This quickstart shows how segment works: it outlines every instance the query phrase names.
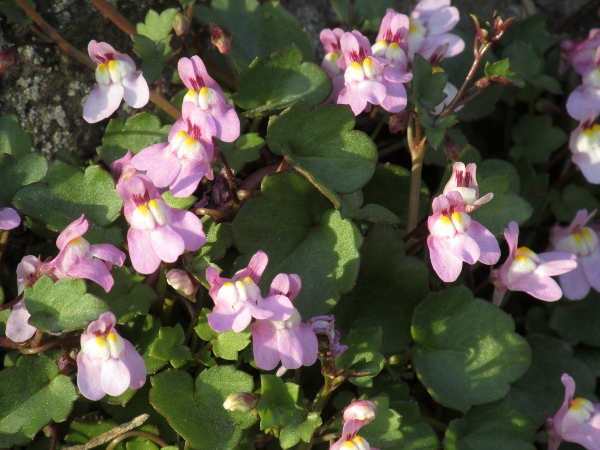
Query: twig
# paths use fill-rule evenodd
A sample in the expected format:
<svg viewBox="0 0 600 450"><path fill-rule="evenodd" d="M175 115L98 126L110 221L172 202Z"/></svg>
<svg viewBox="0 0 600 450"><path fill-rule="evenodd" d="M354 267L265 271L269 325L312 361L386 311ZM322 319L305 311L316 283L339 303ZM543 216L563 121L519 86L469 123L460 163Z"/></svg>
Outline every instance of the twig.
<svg viewBox="0 0 600 450"><path fill-rule="evenodd" d="M0 306L0 311L2 311L11 308L16 305L19 301L23 299L23 292L16 297L16 298L9 302Z"/></svg>
<svg viewBox="0 0 600 450"><path fill-rule="evenodd" d="M145 437L145 438L154 442L160 446L166 447L170 445L156 435L143 431L130 431L123 434L113 439L111 443L106 447L106 450L113 450L119 443L128 438L134 436Z"/></svg>
<svg viewBox="0 0 600 450"><path fill-rule="evenodd" d="M91 0L98 10L102 12L105 16L124 32L129 35L137 34L136 27L123 16L119 12L113 5L109 3L105 0Z"/></svg>
<svg viewBox="0 0 600 450"><path fill-rule="evenodd" d="M427 147L427 138L420 139L420 125L417 118L411 118L407 128L407 140L412 162L411 171L408 218L405 232L409 233L415 228L417 224L419 203L422 171L424 154ZM415 129L413 134L413 123Z"/></svg>
<svg viewBox="0 0 600 450"><path fill-rule="evenodd" d="M134 429L142 425L149 418L149 414L142 414L131 421L113 428L107 432L93 438L85 444L67 447L63 447L63 450L87 450L101 445L113 440L117 437Z"/></svg>

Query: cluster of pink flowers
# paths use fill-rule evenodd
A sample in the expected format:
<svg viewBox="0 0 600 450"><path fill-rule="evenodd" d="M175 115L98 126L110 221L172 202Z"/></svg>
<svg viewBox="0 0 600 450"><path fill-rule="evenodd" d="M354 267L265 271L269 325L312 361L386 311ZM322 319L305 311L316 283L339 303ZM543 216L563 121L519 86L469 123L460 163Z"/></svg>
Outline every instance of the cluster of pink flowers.
<svg viewBox="0 0 600 450"><path fill-rule="evenodd" d="M579 43L568 41L563 42L562 47L564 58L582 78L582 83L569 95L566 106L569 114L572 118L580 122L579 126L570 134L569 146L573 156L572 160L580 169L587 180L592 183L600 184L600 128L594 123L600 114L600 29L592 29L587 39Z"/></svg>
<svg viewBox="0 0 600 450"><path fill-rule="evenodd" d="M212 312L207 315L208 322L212 329L220 333L231 330L238 332L245 330L253 319L257 320L250 326L253 339L254 362L260 369L273 370L281 360L281 366L277 373L281 375L287 370L311 365L316 362L318 354L318 342L315 332L306 324L301 322L301 318L297 309L293 307L292 302L301 290L301 280L298 275L278 274L271 283L269 295L264 299L258 285L268 262L268 256L260 250L251 259L247 267L240 270L230 279L220 277L217 269L209 267L206 272L206 277L210 286L209 293L215 304Z"/></svg>
<svg viewBox="0 0 600 450"><path fill-rule="evenodd" d="M383 19L375 44L371 46L369 40L358 31L345 32L341 29L326 29L321 32L320 38L326 52L322 66L332 79L333 89L328 101L349 105L355 115L370 110L372 105L380 105L384 110L395 113L403 110L407 103L407 96L404 84L413 79L410 71L415 55L419 54L429 61L433 66L437 66L443 58L458 55L464 48L464 40L448 32L458 23L459 15L458 10L450 5L450 0L421 0L409 17L389 9ZM456 95L456 88L450 85L447 89L447 95Z"/></svg>

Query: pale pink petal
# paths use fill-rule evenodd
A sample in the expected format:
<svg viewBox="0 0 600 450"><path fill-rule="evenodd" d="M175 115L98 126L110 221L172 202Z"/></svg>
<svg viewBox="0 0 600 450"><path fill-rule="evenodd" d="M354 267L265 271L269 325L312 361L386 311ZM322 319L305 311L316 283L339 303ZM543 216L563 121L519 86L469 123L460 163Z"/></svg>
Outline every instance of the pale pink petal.
<svg viewBox="0 0 600 450"><path fill-rule="evenodd" d="M97 283L105 289L106 293L110 291L114 283L114 281L104 262L98 259L90 258L70 267L68 271L68 278L79 278L88 279Z"/></svg>
<svg viewBox="0 0 600 450"><path fill-rule="evenodd" d="M260 250L253 255L253 256L249 262L247 267L238 271L232 279L237 280L243 279L249 277L257 284L259 283L262 275L268 263L268 257L266 253Z"/></svg>
<svg viewBox="0 0 600 450"><path fill-rule="evenodd" d="M21 221L20 217L14 209L6 207L7 208L0 208L0 230L10 230L17 227Z"/></svg>
<svg viewBox="0 0 600 450"><path fill-rule="evenodd" d="M386 87L381 83L374 81L366 80L359 83L357 91L360 96L361 96L369 102L373 104L378 105L383 102L386 97Z"/></svg>
<svg viewBox="0 0 600 450"><path fill-rule="evenodd" d="M130 228L128 231L127 238L130 258L133 266L136 271L142 274L151 274L160 266L161 260L157 255L153 249L152 243L149 234L143 231Z"/></svg>
<svg viewBox="0 0 600 450"><path fill-rule="evenodd" d="M501 255L499 245L496 239L487 228L477 222L472 221L469 230L469 234L478 244L480 251L480 255L479 259L483 264L492 265L497 263Z"/></svg>
<svg viewBox="0 0 600 450"><path fill-rule="evenodd" d="M114 265L122 266L125 260L126 256L122 251L118 249L114 246L110 244L96 244L90 246L90 256L98 258L109 262Z"/></svg>
<svg viewBox="0 0 600 450"><path fill-rule="evenodd" d="M474 264L480 257L480 250L479 246L475 240L466 234L462 233L449 239L450 249L455 256L461 259L468 264Z"/></svg>
<svg viewBox="0 0 600 450"><path fill-rule="evenodd" d="M344 88L340 93L337 99L337 104L344 104L349 105L355 115L359 115L360 113L364 111L368 103L366 99L354 92Z"/></svg>
<svg viewBox="0 0 600 450"><path fill-rule="evenodd" d="M114 59L117 54L119 54L111 45L105 42L98 42L93 40L88 43L88 52L90 57L98 64L104 63L109 60Z"/></svg>
<svg viewBox="0 0 600 450"><path fill-rule="evenodd" d="M229 331L232 327L234 320L236 316L233 314L227 314L216 312L213 309L213 312L207 314L207 319L210 326L213 330L219 333L223 333ZM242 330L246 328L244 327Z"/></svg>
<svg viewBox="0 0 600 450"><path fill-rule="evenodd" d="M294 308L289 298L284 295L271 295L265 299L259 298L258 301L258 307L271 312L272 314L267 317L254 317L259 318L268 318L273 321L283 321L290 318L294 310Z"/></svg>
<svg viewBox="0 0 600 450"><path fill-rule="evenodd" d="M253 344L254 361L256 366L264 370L271 370L275 368L280 361L280 357L278 349L277 334L270 321L266 320L258 320L252 324L251 328Z"/></svg>
<svg viewBox="0 0 600 450"><path fill-rule="evenodd" d="M577 263L575 255L565 252L548 252L537 255L543 263L535 269L535 272L540 275L551 276L559 275L572 270L577 267Z"/></svg>
<svg viewBox="0 0 600 450"><path fill-rule="evenodd" d="M147 147L142 150L131 159L131 163L136 169L145 171L152 167L152 166L156 164L156 158L160 157L166 147L170 144L166 142L161 142Z"/></svg>
<svg viewBox="0 0 600 450"><path fill-rule="evenodd" d="M600 292L600 248L597 248L594 252L587 256L578 259L578 266L582 267L586 278L589 283L596 291Z"/></svg>
<svg viewBox="0 0 600 450"><path fill-rule="evenodd" d="M231 329L235 332L241 332L245 330L251 322L252 318L251 308L245 307L239 310L237 314L234 315L232 324Z"/></svg>
<svg viewBox="0 0 600 450"><path fill-rule="evenodd" d="M206 241L206 237L202 227L202 223L198 217L194 213L173 208L171 211L171 228L179 234L183 240L185 250L192 251L198 250Z"/></svg>
<svg viewBox="0 0 600 450"><path fill-rule="evenodd" d="M77 379L77 384L80 391L84 397L94 401L102 399L106 394L102 387L101 376L103 368L101 361L93 359L88 356L84 353L80 351L77 357L77 366L78 370Z"/></svg>
<svg viewBox="0 0 600 450"><path fill-rule="evenodd" d="M282 295L287 297L292 301L296 298L300 291L302 286L301 278L296 274L278 274L273 280L270 287L270 291L269 295Z"/></svg>
<svg viewBox="0 0 600 450"><path fill-rule="evenodd" d="M121 359L128 369L130 376L130 382L129 387L133 389L140 389L145 383L147 374L145 362L138 352L128 340L124 339L124 349L121 355Z"/></svg>
<svg viewBox="0 0 600 450"><path fill-rule="evenodd" d="M87 231L88 227L88 222L83 214L77 219L65 228L62 233L58 236L56 243L57 247L62 251L68 243L72 240L82 236Z"/></svg>
<svg viewBox="0 0 600 450"><path fill-rule="evenodd" d="M150 232L150 240L152 248L157 256L163 261L168 262L175 262L178 258L185 250L185 245L183 239L177 231L168 226L162 226Z"/></svg>
<svg viewBox="0 0 600 450"><path fill-rule="evenodd" d="M198 161L186 161L181 167L177 176L170 184L170 189L171 193L174 197L183 198L190 196L196 191L200 182L207 172L211 170L211 166L208 162Z"/></svg>
<svg viewBox="0 0 600 450"><path fill-rule="evenodd" d="M586 297L590 290L590 284L585 276L583 269L584 268L578 267L571 271L560 275L559 276L560 284L565 297L571 300L580 300Z"/></svg>
<svg viewBox="0 0 600 450"><path fill-rule="evenodd" d="M100 377L101 387L103 391L112 396L117 396L122 394L129 386L131 378L128 368L123 361L115 359L110 359L103 362Z"/></svg>
<svg viewBox="0 0 600 450"><path fill-rule="evenodd" d="M557 301L562 297L563 293L559 285L551 278L546 276L542 276L535 273L530 273L520 277L512 282L509 288L514 291L523 291L538 299L546 301Z"/></svg>
<svg viewBox="0 0 600 450"><path fill-rule="evenodd" d="M433 268L439 277L446 282L451 282L456 280L462 271L463 260L456 257L452 252L449 245L444 240L435 238L432 236L428 236L427 242L430 253L430 257Z"/></svg>
<svg viewBox="0 0 600 450"><path fill-rule="evenodd" d="M21 300L13 307L10 315L7 320L6 329L6 336L14 342L25 342L33 337L37 330L34 326L29 325L28 321L31 316L26 308L24 300Z"/></svg>
<svg viewBox="0 0 600 450"><path fill-rule="evenodd" d="M111 84L106 86L104 85L96 84L88 96L84 105L83 112L83 118L89 123L95 123L108 117L116 111L120 104L125 90L121 84Z"/></svg>
<svg viewBox="0 0 600 450"><path fill-rule="evenodd" d="M234 107L228 104L228 107L216 122L217 128L217 133L214 134L221 140L225 142L234 142L240 135L240 121Z"/></svg>
<svg viewBox="0 0 600 450"><path fill-rule="evenodd" d="M136 71L129 74L124 78L122 79L121 83L124 89L123 98L127 104L133 108L140 108L146 105L149 100L149 87L141 71Z"/></svg>
<svg viewBox="0 0 600 450"><path fill-rule="evenodd" d="M405 109L407 102L407 94L405 89L402 83L398 83L388 82L386 85L387 91L386 89L387 94L384 100L380 104L382 108L389 112L395 113Z"/></svg>
<svg viewBox="0 0 600 450"><path fill-rule="evenodd" d="M311 366L316 362L318 355L318 340L315 334L308 325L300 322L294 329L293 338L288 340L282 339L279 340L279 349L281 356L282 366L288 369L294 369L303 366Z"/></svg>

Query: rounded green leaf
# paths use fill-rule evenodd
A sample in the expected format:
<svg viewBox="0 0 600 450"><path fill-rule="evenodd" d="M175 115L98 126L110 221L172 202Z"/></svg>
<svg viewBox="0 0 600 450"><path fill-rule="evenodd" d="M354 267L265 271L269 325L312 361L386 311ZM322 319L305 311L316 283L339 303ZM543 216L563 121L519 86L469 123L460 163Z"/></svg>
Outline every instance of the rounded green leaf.
<svg viewBox="0 0 600 450"><path fill-rule="evenodd" d="M241 392L253 392L253 378L244 372L238 371L232 366L217 366L200 373L195 382L187 372L178 370L168 370L152 377L152 387L150 391L150 401L159 413L166 417L171 426L185 439L192 448L200 450L233 450L242 438L242 431L256 422L256 418L253 414L236 411L231 412L224 409L222 404L230 394Z"/></svg>
<svg viewBox="0 0 600 450"><path fill-rule="evenodd" d="M0 152L9 154L18 159L19 158L28 154L31 152L31 136L29 132L22 130L18 117L14 114L11 114L0 117Z"/></svg>
<svg viewBox="0 0 600 450"><path fill-rule="evenodd" d="M303 62L301 53L296 47L292 46L273 53L269 59L261 58L255 59L247 70L240 74L234 99L237 105L241 108L247 110L244 115L250 117L271 115L292 105L299 100L303 100L312 106L317 106L327 99L332 89L331 78L319 66L311 62Z"/></svg>
<svg viewBox="0 0 600 450"><path fill-rule="evenodd" d="M261 288L267 289L274 277L279 273L298 274L302 279L302 289L294 304L305 318L326 313L338 301L340 294L352 289L358 271L359 255L358 251L361 243L360 233L352 222L341 219L339 212L330 209L327 200L298 173L290 171L266 177L262 185L263 195L252 199L245 203L233 222L233 233L234 243L246 261L259 250L263 250L269 257L269 263L262 277Z"/></svg>
<svg viewBox="0 0 600 450"><path fill-rule="evenodd" d="M461 419L452 421L445 434L444 443L444 449L449 450L535 450L535 446L531 442L536 432L537 427L526 417L510 408L505 402L498 402L487 405L477 406L468 411Z"/></svg>
<svg viewBox="0 0 600 450"><path fill-rule="evenodd" d="M0 189L0 205L5 206L9 205L15 193L23 186L44 180L48 167L48 163L45 157L36 153L31 153L24 156L17 160L12 155L0 153L0 180L2 180L2 189Z"/></svg>
<svg viewBox="0 0 600 450"><path fill-rule="evenodd" d="M593 290L586 298L580 301L572 301L560 302L552 314L550 321L550 328L557 332L560 337L573 345L580 343L597 347L600 347L600 322L597 320L600 315L600 294Z"/></svg>
<svg viewBox="0 0 600 450"><path fill-rule="evenodd" d="M435 400L445 406L463 411L472 406L499 400L507 394L511 383L519 378L528 368L531 357L529 347L524 339L514 332L514 323L511 317L489 303L479 299L474 299L470 290L460 287L432 294L415 309L412 325L412 335L415 343L413 357L418 377Z"/></svg>
<svg viewBox="0 0 600 450"><path fill-rule="evenodd" d="M386 360L384 356L381 352L382 340L382 332L381 328L362 328L364 329L352 330L341 337L341 343L350 347L336 359L336 369L348 372L353 371L358 373L369 374L359 377L351 377L350 381L356 385L363 387L369 387L373 386L373 378L383 369Z"/></svg>
<svg viewBox="0 0 600 450"><path fill-rule="evenodd" d="M358 190L368 182L373 175L377 158L377 151L374 143L365 133L353 130L355 123L355 116L347 106L339 105L328 105L311 109L306 103L299 103L283 112L280 116L270 119L266 141L273 152L284 155L293 166L304 175L336 205L340 205L338 194L346 194Z"/></svg>
<svg viewBox="0 0 600 450"><path fill-rule="evenodd" d="M0 372L0 433L12 434L21 433L30 439L43 427L51 421L62 422L67 418L71 411L73 403L77 398L75 388L67 376L59 375L58 367L52 359L42 354L32 356L23 356L17 362L16 366L7 368Z"/></svg>
<svg viewBox="0 0 600 450"><path fill-rule="evenodd" d="M86 327L90 322L97 319L100 315L108 310L106 303L94 296L86 293L86 282L82 279L62 279L54 282L48 277L43 277L31 287L26 288L24 292L24 298L27 309L31 316L28 323L44 331L57 332L79 329Z"/></svg>

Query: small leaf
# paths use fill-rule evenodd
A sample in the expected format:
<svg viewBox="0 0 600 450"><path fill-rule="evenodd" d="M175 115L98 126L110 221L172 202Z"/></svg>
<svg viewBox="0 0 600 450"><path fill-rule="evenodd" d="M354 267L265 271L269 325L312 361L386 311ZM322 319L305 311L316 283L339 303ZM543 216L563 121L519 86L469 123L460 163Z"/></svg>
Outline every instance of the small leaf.
<svg viewBox="0 0 600 450"><path fill-rule="evenodd" d="M270 120L268 128L267 139L268 145L274 153L285 155L289 162L333 202L336 207L340 206L339 194L345 194L353 192L365 185L373 175L377 158L377 150L371 139L362 132L353 130L356 118L348 107L339 105L323 106L313 109L304 103L298 103L284 112L279 116Z"/></svg>
<svg viewBox="0 0 600 450"><path fill-rule="evenodd" d="M65 421L71 411L73 403L77 398L75 388L67 376L59 374L57 365L52 359L42 354L32 356L22 356L17 362L17 366L6 368L0 372L0 433L12 434L21 433L31 439L43 427L51 421L59 423Z"/></svg>
<svg viewBox="0 0 600 450"><path fill-rule="evenodd" d="M255 161L260 157L260 149L264 146L265 140L256 133L249 133L242 135L233 143L219 142L219 148L225 155L234 173L238 173L243 168L245 164Z"/></svg>
<svg viewBox="0 0 600 450"><path fill-rule="evenodd" d="M302 55L296 47L292 46L273 53L269 59L258 58L250 65L249 69L240 74L234 99L237 105L241 108L247 110L244 115L248 117L271 115L288 107L300 100L307 102L310 106L319 106L329 95L332 88L330 76L318 66L311 62L302 62Z"/></svg>
<svg viewBox="0 0 600 450"><path fill-rule="evenodd" d="M363 374L359 377L351 377L350 381L357 386L366 387L372 386L372 378L378 374L383 368L385 364L385 357L380 351L382 343L382 332L381 328L365 328L357 330L351 330L346 336L342 336L342 342L349 347L341 356L336 359L336 368L347 372L352 371Z"/></svg>
<svg viewBox="0 0 600 450"><path fill-rule="evenodd" d="M224 333L218 333L213 330L208 323L207 314L211 312L207 308L203 308L201 314L198 319L198 324L195 328L196 332L201 339L212 343L212 348L215 356L228 360L236 361L238 358L238 353L244 349L250 344L251 334L249 331L235 332L232 329Z"/></svg>
<svg viewBox="0 0 600 450"><path fill-rule="evenodd" d="M509 150L510 156L516 159L525 158L533 164L539 164L547 162L554 151L562 147L567 141L567 136L565 132L558 127L553 126L551 117L546 115L542 116L530 116L524 115L514 127L512 135L516 145Z"/></svg>
<svg viewBox="0 0 600 450"><path fill-rule="evenodd" d="M390 3L386 0L332 0L332 5L335 11L343 23L348 25L351 29L351 25L358 27L363 31L368 31L377 32L380 26L381 20L386 13L386 9L390 7Z"/></svg>
<svg viewBox="0 0 600 450"><path fill-rule="evenodd" d="M573 345L580 343L596 347L600 347L600 325L597 320L593 320L600 314L600 294L592 289L591 293L585 299L578 301L573 301L561 302L552 313L550 321L550 328L558 333L559 336Z"/></svg>
<svg viewBox="0 0 600 450"><path fill-rule="evenodd" d="M31 19L25 12L18 3L14 0L0 0L0 14L5 15L8 20L8 22L20 25L29 25L32 23ZM26 0L29 5L35 9L35 3L31 0ZM0 142L0 148L3 148L1 141Z"/></svg>
<svg viewBox="0 0 600 450"><path fill-rule="evenodd" d="M578 186L574 184L568 184L559 195L555 190L550 190L550 206L555 217L559 221L570 223L575 216L578 210L585 209L592 211L596 209L600 209L600 202L596 196L591 191L588 187Z"/></svg>
<svg viewBox="0 0 600 450"><path fill-rule="evenodd" d="M253 381L251 376L243 372L235 370L234 366L216 366L200 373L195 382L187 372L178 370L168 370L152 377L152 388L150 392L150 401L159 412L166 417L171 425L188 443L192 447L198 450L233 450L241 440L243 431L251 426L257 421L253 414L236 411L231 412L224 409L222 404L231 393L253 392Z"/></svg>
<svg viewBox="0 0 600 450"><path fill-rule="evenodd" d="M292 419L288 421L281 431L279 441L282 448L287 449L292 447L302 440L304 442L309 443L315 431L322 423L320 415L314 412L310 412L306 415L301 411L297 410L293 412Z"/></svg>
<svg viewBox="0 0 600 450"><path fill-rule="evenodd" d="M459 287L432 294L417 307L413 316L412 335L414 340L413 359L418 376L434 399L445 406L462 411L472 406L499 400L507 394L510 388L509 383L518 379L528 368L531 357L529 347L523 338L514 332L514 323L511 317L489 303L474 298L468 289Z"/></svg>
<svg viewBox="0 0 600 450"><path fill-rule="evenodd" d="M189 348L184 344L185 340L185 335L181 325L179 323L174 327L161 327L158 334L158 338L151 345L149 353L151 357L165 361L169 361L174 368L177 369L185 365L187 361L191 361L194 359Z"/></svg>
<svg viewBox="0 0 600 450"><path fill-rule="evenodd" d="M142 69L144 77L148 83L154 83L160 75L165 64L174 54L170 45L170 35L166 38L155 42L142 34L134 34L131 37L134 42L133 50L142 60Z"/></svg>
<svg viewBox="0 0 600 450"><path fill-rule="evenodd" d="M518 87L525 87L525 82L517 73L510 70L510 62L508 58L492 63L488 62L485 65L485 72L486 76L491 77L493 82L495 77L505 79L512 84Z"/></svg>
<svg viewBox="0 0 600 450"><path fill-rule="evenodd" d="M12 114L0 117L0 151L3 153L7 153L18 159L31 153L31 136L29 132L23 131L16 115ZM19 5L17 8L22 11ZM0 12L4 12L1 9L0 7Z"/></svg>
<svg viewBox="0 0 600 450"><path fill-rule="evenodd" d="M448 75L442 72L433 73L431 65L420 55L416 54L414 59L413 68L413 79L411 83L411 89L409 99L417 108L420 113L421 108L427 111L433 111L447 96L443 91L448 79Z"/></svg>
<svg viewBox="0 0 600 450"><path fill-rule="evenodd" d="M12 155L0 153L0 178L2 181L2 189L0 189L0 206L9 206L14 194L22 187L37 182L44 181L48 167L48 163L45 157L39 154L35 153L28 154L17 160Z"/></svg>
<svg viewBox="0 0 600 450"><path fill-rule="evenodd" d="M227 249L233 245L233 240L231 227L231 223L215 223L213 219L209 216L204 216L202 220L203 229L206 236L206 242L194 256L194 261L200 258L208 257L211 261L216 261L225 256Z"/></svg>
<svg viewBox="0 0 600 450"><path fill-rule="evenodd" d="M278 377L274 375L261 375L261 396L256 406L260 419L260 429L265 430L276 429L280 426L286 424L288 419L291 419L295 411L299 409L296 403L298 399L299 391L299 385L292 383L285 383Z"/></svg>
<svg viewBox="0 0 600 450"><path fill-rule="evenodd" d="M155 11L151 9L147 12L143 23L139 23L136 25L136 29L139 34L147 37L156 42L168 38L173 26L173 21L178 11L174 8L169 8L160 13L160 15Z"/></svg>
<svg viewBox="0 0 600 450"><path fill-rule="evenodd" d="M165 365L165 360L152 357L150 353L152 345L158 338L159 331L161 328L160 320L151 315L143 316L140 315L135 317L127 322L124 326L119 329L120 333L124 338L129 340L135 347L144 360L146 367L147 373L151 374L155 373Z"/></svg>
<svg viewBox="0 0 600 450"><path fill-rule="evenodd" d="M94 296L86 293L86 282L82 279L64 279L53 282L51 278L45 276L39 280L31 287L27 287L24 292L24 298L27 309L31 316L28 323L46 332L58 332L74 330L84 328L92 321L97 319L100 315L108 310L106 303Z"/></svg>
<svg viewBox="0 0 600 450"><path fill-rule="evenodd" d="M182 197L173 197L170 191L166 191L161 194L163 199L171 208L175 208L184 210L188 210L192 205L194 205L197 200L196 196L191 196L180 198Z"/></svg>

